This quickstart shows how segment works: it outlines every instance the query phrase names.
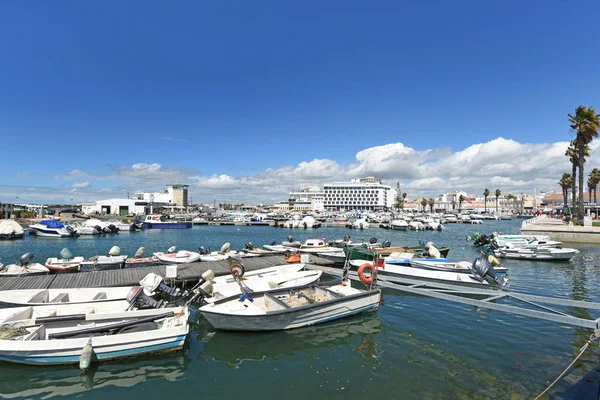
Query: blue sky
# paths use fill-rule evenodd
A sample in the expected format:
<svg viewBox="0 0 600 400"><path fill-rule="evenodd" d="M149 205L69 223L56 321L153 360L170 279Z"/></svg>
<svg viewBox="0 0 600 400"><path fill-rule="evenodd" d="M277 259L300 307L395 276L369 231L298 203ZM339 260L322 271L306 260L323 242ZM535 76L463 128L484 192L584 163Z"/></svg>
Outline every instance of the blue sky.
<svg viewBox="0 0 600 400"><path fill-rule="evenodd" d="M399 180L412 197L459 189L478 193L487 187L516 192L553 189L562 172L570 172L568 161L559 156L570 139L567 117L579 104L600 107L599 2L530 1L310 2L297 3L269 1L180 2L134 1L77 2L1 1L0 7L0 127L3 155L0 201L13 201L16 196L38 202L121 197L132 191L159 188L174 181L189 183L196 202L229 201L267 202L286 198L291 188L370 175L380 176L393 185ZM594 145L589 165L596 166Z"/></svg>

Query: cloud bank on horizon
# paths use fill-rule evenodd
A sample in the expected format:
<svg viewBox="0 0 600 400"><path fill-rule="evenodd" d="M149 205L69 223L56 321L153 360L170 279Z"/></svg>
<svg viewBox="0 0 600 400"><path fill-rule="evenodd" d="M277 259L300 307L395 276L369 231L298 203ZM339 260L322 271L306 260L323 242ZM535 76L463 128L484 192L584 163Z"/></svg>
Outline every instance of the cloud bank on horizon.
<svg viewBox="0 0 600 400"><path fill-rule="evenodd" d="M358 152L353 163L346 165L327 159L317 159L275 169L269 168L252 175L234 176L226 174L204 175L200 169L180 168L173 166L164 166L151 160L130 165L109 165L101 172L84 171L75 169L63 174L51 173L46 178L55 184L51 186L26 186L27 176L23 175L24 186L2 186L0 201L13 203L18 195L19 202L43 203L81 203L110 198L123 198L138 191L160 190L170 183L189 183L193 203L231 203L268 204L287 199L289 192L307 185L317 185L321 187L326 183L373 176L383 179L385 183L393 187L400 181L402 191L408 193L408 198L431 197L450 191L463 190L477 195L487 188L491 191L499 189L504 193L532 193L535 188L539 191L559 189L558 182L564 172L571 172L571 165L565 154L569 141L531 145L500 137L484 143L475 144L455 152L445 147L416 150L399 142L367 148ZM586 165L586 174L595 167L594 162L600 155L598 142L592 142L590 156Z"/></svg>

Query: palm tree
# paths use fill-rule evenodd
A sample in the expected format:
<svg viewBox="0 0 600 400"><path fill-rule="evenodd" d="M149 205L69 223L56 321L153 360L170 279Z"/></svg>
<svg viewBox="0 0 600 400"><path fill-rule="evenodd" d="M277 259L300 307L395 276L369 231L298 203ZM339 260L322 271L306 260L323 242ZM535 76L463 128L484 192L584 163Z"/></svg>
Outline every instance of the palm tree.
<svg viewBox="0 0 600 400"><path fill-rule="evenodd" d="M407 193L405 192L403 193L402 194L402 209L404 209L404 203L407 196Z"/></svg>
<svg viewBox="0 0 600 400"><path fill-rule="evenodd" d="M426 211L426 206L428 205L428 201L424 196L421 200L421 204L423 207L423 211Z"/></svg>
<svg viewBox="0 0 600 400"><path fill-rule="evenodd" d="M487 187L484 191L483 196L484 194L484 213L487 213L487 198L490 194L490 192L488 188Z"/></svg>
<svg viewBox="0 0 600 400"><path fill-rule="evenodd" d="M568 189L571 188L572 183L573 179L571 174L567 173L564 173L560 181L558 182L562 189L563 195L563 202L564 206L567 206L567 199Z"/></svg>
<svg viewBox="0 0 600 400"><path fill-rule="evenodd" d="M506 200L511 201L513 201L515 197L513 197L515 196L509 193L505 196ZM513 205L515 204L511 205L511 209L515 206Z"/></svg>
<svg viewBox="0 0 600 400"><path fill-rule="evenodd" d="M594 193L594 204L597 204L597 187L600 182L600 170L597 168L595 168L591 171L590 176L592 177L594 185L593 187Z"/></svg>
<svg viewBox="0 0 600 400"><path fill-rule="evenodd" d="M577 134L576 138L578 142L577 151L578 149L578 164L579 174L578 178L579 186L579 195L578 220L582 222L584 214L583 195L585 152L586 148L593 140L599 136L600 122L600 117L593 107L586 107L582 105L577 107L574 115L568 114L571 130Z"/></svg>
<svg viewBox="0 0 600 400"><path fill-rule="evenodd" d="M459 212L460 212L462 208L462 204L465 200L465 197L462 195L460 195L459 198Z"/></svg>
<svg viewBox="0 0 600 400"><path fill-rule="evenodd" d="M452 206L453 211L456 207L456 203L457 204L456 200L453 199L451 203L452 205Z"/></svg>
<svg viewBox="0 0 600 400"><path fill-rule="evenodd" d="M570 144L565 153L572 165L571 187L572 193L572 199L571 208L573 211L576 207L577 195L576 196L577 186L577 166L579 165L578 148L578 142L575 138ZM586 146L585 153L585 157L589 157L590 153L590 149L589 146Z"/></svg>
<svg viewBox="0 0 600 400"><path fill-rule="evenodd" d="M496 214L498 214L498 198L501 194L501 191L498 189L496 189L494 193L496 202Z"/></svg>
<svg viewBox="0 0 600 400"><path fill-rule="evenodd" d="M588 204L591 204L592 193L594 186L594 181L593 177L589 176L587 181L588 195Z"/></svg>
<svg viewBox="0 0 600 400"><path fill-rule="evenodd" d="M433 212L433 208L435 204L435 200L433 198L429 198L431 199L428 199L428 204L430 208L430 212Z"/></svg>

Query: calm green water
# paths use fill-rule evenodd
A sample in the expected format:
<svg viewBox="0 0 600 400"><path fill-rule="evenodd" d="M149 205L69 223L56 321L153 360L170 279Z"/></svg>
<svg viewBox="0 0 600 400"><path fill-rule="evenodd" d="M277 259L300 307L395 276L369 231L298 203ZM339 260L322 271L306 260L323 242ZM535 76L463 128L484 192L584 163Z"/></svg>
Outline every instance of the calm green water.
<svg viewBox="0 0 600 400"><path fill-rule="evenodd" d="M331 399L508 399L531 398L544 389L575 358L591 331L402 293L384 288L384 303L379 312L308 328L275 333L217 333L197 314L193 315L191 332L184 353L100 364L89 374L80 376L76 367L34 367L0 363L0 397L52 398L57 396L91 398L123 398L135 395L145 399L203 398L286 399L326 398ZM448 225L444 232L403 232L374 229L362 232L338 228L321 228L311 231L295 231L269 227L195 227L190 230L145 231L104 237L55 240L29 237L19 242L0 242L0 256L5 263L13 262L27 250L36 253L34 261L42 262L66 246L76 255L89 256L106 253L112 245L120 245L123 254L132 254L143 244L149 252L166 250L170 245L192 250L203 244L217 250L226 240L239 249L249 240L258 245L282 240L289 234L300 240L310 237L340 238L349 232L356 241L374 236L394 244L415 245L421 240L451 247L450 258L454 260L472 260L478 253L465 239L472 231L514 233L519 231L520 221L488 221L482 225ZM507 261L511 290L600 302L600 246L579 246L581 253L571 263L550 263ZM596 344L549 393L553 398L576 399L597 398L600 378L599 352ZM581 317L592 317L581 310L571 310Z"/></svg>

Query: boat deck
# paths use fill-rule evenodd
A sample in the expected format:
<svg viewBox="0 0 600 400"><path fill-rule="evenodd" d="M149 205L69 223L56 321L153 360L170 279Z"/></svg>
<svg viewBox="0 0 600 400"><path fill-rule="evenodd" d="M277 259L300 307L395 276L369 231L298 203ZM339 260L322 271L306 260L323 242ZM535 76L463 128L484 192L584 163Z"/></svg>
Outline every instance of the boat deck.
<svg viewBox="0 0 600 400"><path fill-rule="evenodd" d="M166 265L157 265L159 266L142 267L113 270L43 275L39 276L7 277L0 277L0 290L72 288L105 287L137 285L142 278L152 272L164 277L166 273ZM209 269L213 270L216 276L229 274L228 262L224 260L215 262L197 262L178 265L177 272L177 282L184 282L197 281L201 275ZM250 271L285 264L285 257L281 255L243 258L242 262L246 270ZM334 263L321 257L310 255L310 263L324 266L331 265Z"/></svg>

